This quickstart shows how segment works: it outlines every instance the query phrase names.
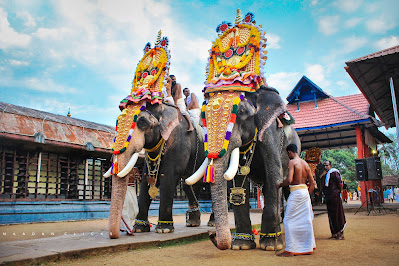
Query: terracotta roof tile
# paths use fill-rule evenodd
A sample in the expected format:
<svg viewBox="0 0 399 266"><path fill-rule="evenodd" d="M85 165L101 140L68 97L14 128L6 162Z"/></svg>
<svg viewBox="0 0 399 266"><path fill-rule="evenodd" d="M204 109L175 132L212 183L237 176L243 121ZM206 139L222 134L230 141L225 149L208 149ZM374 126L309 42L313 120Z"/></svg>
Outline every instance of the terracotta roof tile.
<svg viewBox="0 0 399 266"><path fill-rule="evenodd" d="M355 94L346 96L325 98L317 101L318 108L315 109L315 105L314 101L302 102L299 103L299 111L297 111L297 104L288 104L287 109L295 119L295 124L292 126L297 129L303 128L323 126L354 121L370 118L367 113L368 107L368 103L365 97L361 94Z"/></svg>

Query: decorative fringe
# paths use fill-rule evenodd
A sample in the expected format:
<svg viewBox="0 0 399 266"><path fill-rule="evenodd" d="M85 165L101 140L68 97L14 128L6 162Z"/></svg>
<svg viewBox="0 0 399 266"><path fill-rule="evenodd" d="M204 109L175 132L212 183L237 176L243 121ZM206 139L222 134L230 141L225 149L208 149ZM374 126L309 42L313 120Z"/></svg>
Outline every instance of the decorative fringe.
<svg viewBox="0 0 399 266"><path fill-rule="evenodd" d="M115 156L115 159L112 165L111 170L111 174L113 175L117 175L119 172L119 166L117 160L117 156Z"/></svg>
<svg viewBox="0 0 399 266"><path fill-rule="evenodd" d="M213 158L210 163L207 167L203 180L204 182L209 183L214 183L214 175Z"/></svg>

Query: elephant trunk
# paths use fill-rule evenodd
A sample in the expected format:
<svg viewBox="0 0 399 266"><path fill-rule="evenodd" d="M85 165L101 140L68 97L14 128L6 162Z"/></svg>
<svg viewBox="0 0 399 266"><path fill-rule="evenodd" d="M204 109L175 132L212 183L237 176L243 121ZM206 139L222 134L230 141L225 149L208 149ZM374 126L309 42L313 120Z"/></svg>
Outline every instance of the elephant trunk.
<svg viewBox="0 0 399 266"><path fill-rule="evenodd" d="M109 215L109 219L108 230L110 239L115 239L119 238L120 230L120 226L123 206L127 188L128 178L120 178L113 174L112 179L112 185L111 202Z"/></svg>
<svg viewBox="0 0 399 266"><path fill-rule="evenodd" d="M229 224L228 214L227 191L227 182L223 177L225 169L227 168L227 161L226 156L223 158L214 160L214 165L215 183L211 184L212 203L212 207L215 215L215 223L216 235L213 239L211 238L212 242L221 250L229 249L231 245L231 234Z"/></svg>

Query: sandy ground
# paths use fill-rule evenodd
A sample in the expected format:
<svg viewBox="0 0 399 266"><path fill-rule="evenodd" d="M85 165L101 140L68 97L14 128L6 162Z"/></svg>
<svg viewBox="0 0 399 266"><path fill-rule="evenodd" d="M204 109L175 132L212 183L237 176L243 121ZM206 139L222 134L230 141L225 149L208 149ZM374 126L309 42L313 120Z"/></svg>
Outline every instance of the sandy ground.
<svg viewBox="0 0 399 266"><path fill-rule="evenodd" d="M399 265L399 216L395 214L375 215L366 216L365 211L355 215L351 213L346 213L347 225L345 233L345 240L338 241L328 239L330 235L327 214L316 216L314 222L314 228L317 248L313 255L298 256L287 258L276 257L274 252L260 250L238 251L229 250L221 251L214 247L209 240L205 240L182 245L128 251L111 254L99 254L98 256L58 262L57 265L173 265L179 264L184 265L255 265L259 263L269 265L336 265L340 264L355 265Z"/></svg>

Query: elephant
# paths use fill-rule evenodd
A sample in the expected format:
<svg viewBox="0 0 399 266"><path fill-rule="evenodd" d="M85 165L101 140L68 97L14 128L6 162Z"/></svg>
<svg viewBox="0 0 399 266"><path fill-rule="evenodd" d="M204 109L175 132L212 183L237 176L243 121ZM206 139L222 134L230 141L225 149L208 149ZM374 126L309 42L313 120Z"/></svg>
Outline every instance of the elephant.
<svg viewBox="0 0 399 266"><path fill-rule="evenodd" d="M188 124L186 120L180 118L180 114L177 107L167 104L147 104L137 117L136 126L129 144L124 152L118 155L117 159L120 172L112 177L112 190L109 223L109 238L119 238L121 213L127 186L127 181L124 176L132 169L137 159L138 154L142 149L146 149L146 166L156 164L147 170L148 175L144 175L140 187L140 192L138 201L139 210L134 227L136 232L150 232L150 226L148 220L148 211L152 200L149 194L153 193L157 194L159 187L160 197L159 220L155 230L159 233L168 233L174 231L172 212L172 208L176 187L181 178L189 176L198 168L204 159L203 134L200 127L191 132L187 132ZM200 226L200 213L194 192L197 196L202 184L197 184L192 189L187 185L183 186L189 201L189 210L190 218L187 222L187 226ZM159 156L159 160L154 160Z"/></svg>
<svg viewBox="0 0 399 266"><path fill-rule="evenodd" d="M289 159L285 151L287 144L294 143L300 148L300 141L296 132L283 118L281 123L278 117L286 111L285 106L277 90L271 87L262 85L256 92L245 92L245 98L239 103L234 126L231 131L230 141L226 153L223 157L213 159L214 175L215 180L211 187L213 211L215 216L216 234L210 234L211 241L220 249L251 249L256 248L250 217L248 196L242 204L233 205L236 228L236 232L232 239L228 223L227 180L235 179L235 184L243 184L243 188L249 191L248 177L244 180L244 175L236 175L239 165L245 164L250 167L250 172L246 175L262 187L265 206L263 210L260 234L260 248L267 250L282 249L284 242L280 236L280 205L276 203L277 195L275 184L282 181L283 176L287 176ZM196 182L200 169L185 181L189 184ZM210 98L207 105L210 109L215 106L216 99ZM214 132L212 129L207 131L209 140ZM220 95L231 93L228 91L220 91ZM206 115L206 125L211 118ZM240 151L245 154L240 156ZM276 247L276 236L278 242ZM246 155L245 150L249 151ZM243 159L245 155L247 160Z"/></svg>

